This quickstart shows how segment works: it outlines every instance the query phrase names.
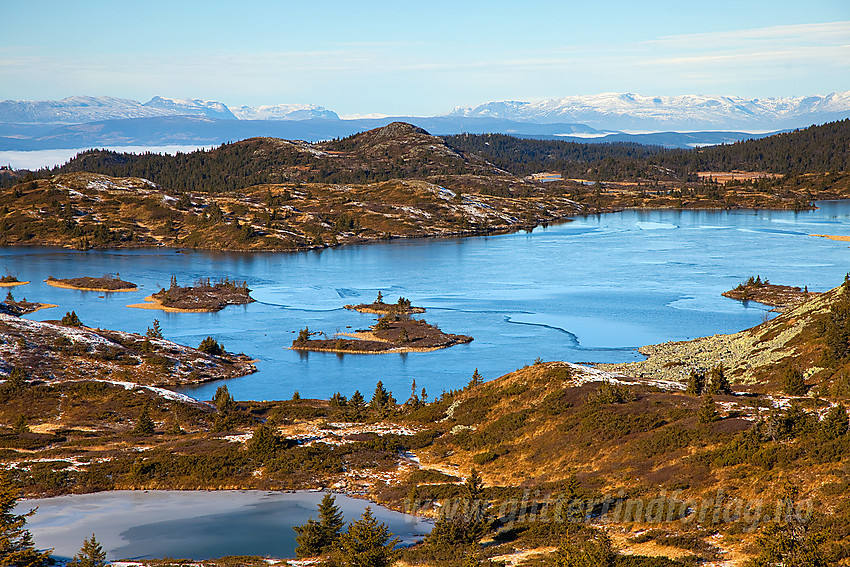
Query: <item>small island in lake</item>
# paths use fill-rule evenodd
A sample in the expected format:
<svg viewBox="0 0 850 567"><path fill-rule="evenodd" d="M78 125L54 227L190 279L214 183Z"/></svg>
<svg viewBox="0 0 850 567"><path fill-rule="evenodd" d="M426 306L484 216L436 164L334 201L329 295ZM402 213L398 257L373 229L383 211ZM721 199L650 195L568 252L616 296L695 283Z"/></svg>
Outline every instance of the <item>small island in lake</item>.
<svg viewBox="0 0 850 567"><path fill-rule="evenodd" d="M249 296L251 290L247 286L247 282L240 282L232 281L226 278L213 284L209 278L200 280L193 286L182 287L177 285L176 277L172 276L171 285L168 289L163 288L158 292L145 298L146 303L128 305L128 307L147 309L156 309L173 312L214 312L219 311L228 305L248 304L255 300Z"/></svg>
<svg viewBox="0 0 850 567"><path fill-rule="evenodd" d="M379 314L405 314L424 313L426 308L411 306L411 301L403 297L399 297L398 302L389 304L383 302L383 294L379 291L376 300L370 304L344 305L345 309L357 311L362 313Z"/></svg>
<svg viewBox="0 0 850 567"><path fill-rule="evenodd" d="M17 277L13 275L8 274L0 277L0 287L12 287L16 286L23 285L30 283L29 281L19 281Z"/></svg>
<svg viewBox="0 0 850 567"><path fill-rule="evenodd" d="M312 337L323 333L311 331L305 327L293 342L291 348L297 350L362 354L370 354L416 352L426 352L471 342L474 337L445 333L437 327L422 320L410 318L410 313L424 313L424 308L411 307L409 301L399 297L399 303L387 305L391 309L386 310L368 330L359 330L354 333L339 333L336 337L321 339ZM345 306L346 308L361 311L360 306ZM363 307L370 308L376 305L386 305L378 302Z"/></svg>
<svg viewBox="0 0 850 567"><path fill-rule="evenodd" d="M754 278L750 276L746 282L740 284L735 288L726 292L722 293L723 296L742 301L753 301L774 307L781 311L797 306L811 297L821 294L808 291L807 287L804 288L772 284L766 279L762 280L759 275Z"/></svg>
<svg viewBox="0 0 850 567"><path fill-rule="evenodd" d="M0 303L0 313L18 316L27 315L42 309L57 307L56 305L36 302L28 302L25 297L21 300L15 300L11 292L8 292L4 301L5 302Z"/></svg>
<svg viewBox="0 0 850 567"><path fill-rule="evenodd" d="M128 292L137 290L138 286L131 282L121 280L118 274L113 275L107 274L99 278L89 277L85 277L62 279L50 276L43 281L53 287L88 291L111 292Z"/></svg>

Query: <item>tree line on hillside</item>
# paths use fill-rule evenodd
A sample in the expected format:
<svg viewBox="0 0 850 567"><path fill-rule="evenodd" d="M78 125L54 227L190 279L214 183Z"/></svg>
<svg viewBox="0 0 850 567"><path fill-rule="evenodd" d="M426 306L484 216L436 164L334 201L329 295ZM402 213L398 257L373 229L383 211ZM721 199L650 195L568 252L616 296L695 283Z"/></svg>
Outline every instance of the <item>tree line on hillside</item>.
<svg viewBox="0 0 850 567"><path fill-rule="evenodd" d="M695 180L694 174L699 171L766 171L781 174L796 174L847 171L850 167L850 119L838 121L759 139L694 149L669 149L632 143L581 143L551 140L526 139L500 134L462 134L443 137L448 146L464 154L477 154L497 166L518 175L526 175L537 172L551 170L576 178L588 177L607 180L656 179L672 175L684 180Z"/></svg>
<svg viewBox="0 0 850 567"><path fill-rule="evenodd" d="M462 134L441 137L449 147L466 156L478 155L502 169L518 176L543 171L556 171L568 177L596 180L672 180L697 181L696 171L764 171L788 175L847 171L850 167L850 119L758 139L697 149L671 149L634 143L581 143L551 140L524 139L502 134ZM445 160L433 153L413 156L401 155L388 149L369 158L315 155L295 145L278 143L263 137L224 145L216 149L166 155L150 153L130 154L104 150L89 150L78 155L63 166L42 170L23 176L0 175L0 187L9 187L19 182L64 173L85 171L120 177L140 177L151 180L172 192L232 192L254 185L270 183L372 183L397 178L419 178L432 175L470 173L466 163L459 160ZM370 144L370 138L362 134L326 143L327 148L339 151L358 151L359 144Z"/></svg>

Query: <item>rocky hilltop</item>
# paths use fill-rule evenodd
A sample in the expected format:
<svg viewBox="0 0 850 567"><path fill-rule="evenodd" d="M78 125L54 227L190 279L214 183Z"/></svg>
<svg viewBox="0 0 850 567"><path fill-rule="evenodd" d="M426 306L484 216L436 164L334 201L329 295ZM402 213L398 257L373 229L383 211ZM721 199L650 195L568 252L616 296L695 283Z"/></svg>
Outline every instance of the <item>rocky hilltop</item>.
<svg viewBox="0 0 850 567"><path fill-rule="evenodd" d="M293 250L392 238L482 234L514 230L565 219L584 209L559 189L502 172L480 158L467 159L439 139L409 124L395 123L383 128L319 144L270 138L253 138L212 150L174 156L121 154L105 151L87 151L53 174L14 185L0 194L0 245L47 244L81 247L163 246L241 250Z"/></svg>
<svg viewBox="0 0 850 567"><path fill-rule="evenodd" d="M129 382L148 385L177 386L245 375L257 371L247 356L225 353L215 356L160 338L153 338L133 333L66 325L55 322L32 321L0 312L0 371L6 377L16 369L24 369L31 380L54 381L98 379Z"/></svg>

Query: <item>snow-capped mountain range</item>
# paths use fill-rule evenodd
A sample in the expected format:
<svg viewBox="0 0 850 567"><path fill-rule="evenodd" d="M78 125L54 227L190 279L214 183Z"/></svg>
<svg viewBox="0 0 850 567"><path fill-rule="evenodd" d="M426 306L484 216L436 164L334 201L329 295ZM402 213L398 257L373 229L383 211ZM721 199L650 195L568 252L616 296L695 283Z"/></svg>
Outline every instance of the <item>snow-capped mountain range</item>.
<svg viewBox="0 0 850 567"><path fill-rule="evenodd" d="M267 136L314 141L343 137L398 121L410 122L436 135L467 133L493 133L584 142L632 142L676 147L691 147L726 143L850 117L850 91L815 96L792 98L753 98L693 95L651 97L633 94L608 93L531 102L515 101L490 102L476 107L459 107L447 114L429 117L395 116L341 119L335 112L314 104L288 104L230 107L220 102L197 99L181 99L156 96L144 103L126 98L77 96L55 101L0 101L0 152L106 147L210 146L256 136Z"/></svg>
<svg viewBox="0 0 850 567"><path fill-rule="evenodd" d="M583 96L573 96L536 102L507 101L491 102L474 107L464 106L455 108L448 116L500 118L521 122L550 123L581 123L595 128L619 130L655 131L676 130L772 130L797 127L844 118L850 116L850 91L815 96L780 98L747 98L732 96L683 95L679 96L645 96L628 93L607 93Z"/></svg>
<svg viewBox="0 0 850 567"><path fill-rule="evenodd" d="M168 116L204 116L208 118L224 120L300 120L315 118L338 119L336 113L314 104L288 104L255 107L243 106L233 110L220 102L197 99L177 99L156 96L144 103L135 100L111 97L75 96L56 101L23 101L7 100L0 103L0 123L42 124L78 124L101 121L134 118L148 118Z"/></svg>
<svg viewBox="0 0 850 567"><path fill-rule="evenodd" d="M454 120L471 119L493 119L524 123L549 124L580 124L606 131L640 131L644 132L708 130L769 131L800 127L850 117L850 91L802 97L768 98L748 98L732 96L683 95L679 96L646 96L628 93L607 93L566 97L535 102L517 101L489 102L475 107L463 106L437 118ZM221 120L284 120L295 121L315 119L340 120L335 112L314 104L280 104L276 105L228 107L220 102L197 99L179 99L156 96L144 103L129 99L109 97L75 96L56 101L0 101L0 123L31 124L80 124L110 120L175 116L199 116Z"/></svg>

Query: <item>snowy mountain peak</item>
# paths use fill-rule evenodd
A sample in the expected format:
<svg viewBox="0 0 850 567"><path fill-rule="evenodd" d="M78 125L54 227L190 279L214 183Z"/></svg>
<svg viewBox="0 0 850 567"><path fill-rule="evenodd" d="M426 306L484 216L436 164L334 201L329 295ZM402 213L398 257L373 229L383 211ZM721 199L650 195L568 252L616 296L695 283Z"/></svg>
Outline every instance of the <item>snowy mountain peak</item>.
<svg viewBox="0 0 850 567"><path fill-rule="evenodd" d="M776 129L804 126L850 116L850 91L805 97L771 98L748 98L733 96L682 95L674 96L648 96L632 93L605 93L567 97L536 102L505 101L491 102L475 107L456 107L448 116L496 118L539 123L578 122L597 128L624 130L703 130Z"/></svg>
<svg viewBox="0 0 850 567"><path fill-rule="evenodd" d="M241 120L300 120L317 118L338 120L340 118L336 113L314 104L277 104L279 105L243 106L233 109L234 115Z"/></svg>
<svg viewBox="0 0 850 567"><path fill-rule="evenodd" d="M220 102L197 99L179 99L156 96L142 106L150 108L162 110L174 115L203 115L211 118L226 119L237 119L227 106Z"/></svg>
<svg viewBox="0 0 850 567"><path fill-rule="evenodd" d="M241 119L262 120L300 120L313 118L338 119L337 114L320 106L312 104L284 104L254 107L242 106L233 112L221 102L198 99L186 99L155 96L145 103L134 100L113 97L73 96L59 100L37 101L23 101L7 100L0 103L0 123L55 124L78 124L109 120L136 118L148 118L168 116L204 116L209 118L231 120Z"/></svg>

